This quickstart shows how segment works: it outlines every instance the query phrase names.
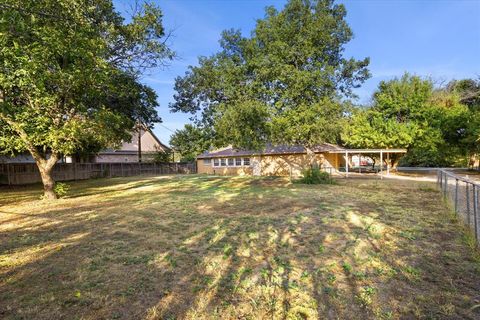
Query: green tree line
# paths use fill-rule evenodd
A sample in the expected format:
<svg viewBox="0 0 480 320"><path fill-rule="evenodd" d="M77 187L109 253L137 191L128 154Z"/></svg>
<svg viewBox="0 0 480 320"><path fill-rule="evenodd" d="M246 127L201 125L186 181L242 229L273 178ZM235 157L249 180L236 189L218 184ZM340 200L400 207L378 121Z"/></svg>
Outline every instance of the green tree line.
<svg viewBox="0 0 480 320"><path fill-rule="evenodd" d="M354 90L370 77L368 57L360 60L344 56L345 45L352 39L353 34L345 19L346 11L344 6L328 0L317 1L290 0L281 11L271 7L267 7L264 18L258 19L255 27L249 36L243 36L240 30L226 30L221 34L219 52L208 57L200 57L197 66L191 66L185 75L177 78L175 84L176 94L170 107L173 112L191 113L193 122L172 136L170 144L188 160L194 159L196 155L211 148L232 145L237 148L262 149L266 143L303 145L307 150L316 144L326 142L339 144L352 148L407 148L408 152L401 164L415 166L446 166L471 164L479 152L480 125L479 120L480 80L470 79L452 81L445 86L435 86L432 80L406 73L390 81L382 81L373 95L372 104L365 106L355 105Z"/></svg>

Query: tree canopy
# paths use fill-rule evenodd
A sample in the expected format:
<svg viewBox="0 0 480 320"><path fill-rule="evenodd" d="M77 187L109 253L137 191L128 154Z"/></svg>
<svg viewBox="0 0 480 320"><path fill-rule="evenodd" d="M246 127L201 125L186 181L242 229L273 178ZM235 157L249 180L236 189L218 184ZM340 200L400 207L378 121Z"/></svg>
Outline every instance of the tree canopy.
<svg viewBox="0 0 480 320"><path fill-rule="evenodd" d="M171 137L170 141L170 145L175 151L179 153L181 157L181 161L191 161L195 159L198 155L207 150L208 150L211 145L211 139L207 131L190 124L186 124L184 128L180 130L176 130Z"/></svg>
<svg viewBox="0 0 480 320"><path fill-rule="evenodd" d="M369 76L368 67L369 59L358 60L344 57L344 46L354 37L345 19L346 11L344 6L329 0L316 1L290 0L280 12L273 7L267 7L264 19L258 19L254 29L249 37L243 36L239 30L225 30L220 39L221 51L209 57L200 57L198 66L191 66L184 76L175 80L175 101L170 105L171 111L190 113L198 128L208 128L212 130L215 144L222 145L227 142L237 147L260 149L266 142L294 144L309 146L323 142L336 142L340 139L344 109L340 99L353 96L352 90L361 85Z"/></svg>
<svg viewBox="0 0 480 320"><path fill-rule="evenodd" d="M53 198L53 183L50 172L61 155L78 152L85 148L100 148L127 140L136 121L149 125L160 120L155 109L157 104L155 91L137 81L140 74L145 69L162 65L175 56L165 43L167 35L162 25L162 12L158 7L146 3L135 8L130 22L126 23L109 0L47 0L43 1L27 0L13 0L0 6L0 150L9 153L27 151L31 153L38 165L44 184L46 197Z"/></svg>
<svg viewBox="0 0 480 320"><path fill-rule="evenodd" d="M442 166L451 165L458 161L462 161L474 151L470 143L475 132L472 123L474 115L468 107L461 103L461 98L448 87L436 88L431 80L405 74L400 78L381 82L373 96L373 102L370 108L358 109L353 115L342 136L347 145L356 148L407 148L408 152L402 161L407 165L430 166Z"/></svg>

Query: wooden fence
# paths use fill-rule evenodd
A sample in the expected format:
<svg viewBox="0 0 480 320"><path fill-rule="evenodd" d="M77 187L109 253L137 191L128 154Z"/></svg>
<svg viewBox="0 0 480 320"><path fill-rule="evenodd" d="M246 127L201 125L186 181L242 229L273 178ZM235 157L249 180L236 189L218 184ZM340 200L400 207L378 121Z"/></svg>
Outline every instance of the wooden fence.
<svg viewBox="0 0 480 320"><path fill-rule="evenodd" d="M52 174L55 181L67 181L106 177L123 177L141 175L183 174L197 173L196 162L190 163L95 163L60 163L55 165ZM27 184L41 182L41 178L37 167L35 163L10 163L8 164L0 164L0 184L15 185Z"/></svg>

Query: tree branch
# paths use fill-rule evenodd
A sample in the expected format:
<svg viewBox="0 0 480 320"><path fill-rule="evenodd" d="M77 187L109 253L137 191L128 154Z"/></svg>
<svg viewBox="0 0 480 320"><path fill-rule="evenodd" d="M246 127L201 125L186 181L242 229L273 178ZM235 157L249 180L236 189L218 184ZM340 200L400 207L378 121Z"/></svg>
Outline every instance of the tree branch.
<svg viewBox="0 0 480 320"><path fill-rule="evenodd" d="M28 137L28 135L22 127L17 123L11 119L0 113L0 119L4 121L18 134L25 144L27 149L35 160L43 165L45 165L45 159L36 148L30 141Z"/></svg>

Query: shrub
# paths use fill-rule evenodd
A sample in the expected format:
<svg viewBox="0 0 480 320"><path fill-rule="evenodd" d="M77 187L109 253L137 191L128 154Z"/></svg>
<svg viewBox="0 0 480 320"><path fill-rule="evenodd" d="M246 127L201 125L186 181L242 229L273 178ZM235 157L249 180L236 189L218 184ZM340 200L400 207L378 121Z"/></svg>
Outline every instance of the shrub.
<svg viewBox="0 0 480 320"><path fill-rule="evenodd" d="M333 184L333 180L329 177L331 176L326 172L321 171L319 168L309 168L302 171L302 173L303 177L301 178L297 181L298 183L309 184Z"/></svg>
<svg viewBox="0 0 480 320"><path fill-rule="evenodd" d="M154 154L153 158L153 162L158 163L172 162L173 160L173 155L171 152L163 151L158 151Z"/></svg>
<svg viewBox="0 0 480 320"><path fill-rule="evenodd" d="M66 195L68 192L70 188L70 187L68 184L60 182L57 182L55 185L54 190L55 194L60 198Z"/></svg>

